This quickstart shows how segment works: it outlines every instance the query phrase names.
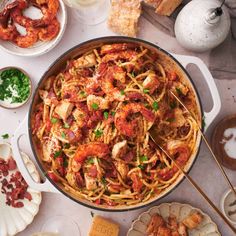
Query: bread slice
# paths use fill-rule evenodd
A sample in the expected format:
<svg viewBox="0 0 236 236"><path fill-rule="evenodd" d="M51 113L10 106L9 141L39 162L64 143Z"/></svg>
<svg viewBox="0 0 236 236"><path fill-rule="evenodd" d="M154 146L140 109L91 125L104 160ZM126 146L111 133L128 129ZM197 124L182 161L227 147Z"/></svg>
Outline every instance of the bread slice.
<svg viewBox="0 0 236 236"><path fill-rule="evenodd" d="M161 1L158 6L157 5L156 11L159 15L170 16L174 11L182 2L184 0L161 0Z"/></svg>
<svg viewBox="0 0 236 236"><path fill-rule="evenodd" d="M129 37L134 37L137 35L138 29L138 21L140 17L141 13L141 5L140 0L112 0L111 3L111 11L108 18L108 25L111 30L122 35L131 36Z"/></svg>

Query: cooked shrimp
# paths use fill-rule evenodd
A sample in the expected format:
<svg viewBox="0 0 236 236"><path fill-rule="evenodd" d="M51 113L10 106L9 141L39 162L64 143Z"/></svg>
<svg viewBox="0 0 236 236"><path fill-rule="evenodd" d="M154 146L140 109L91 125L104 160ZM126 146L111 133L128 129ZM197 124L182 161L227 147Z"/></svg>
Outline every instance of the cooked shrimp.
<svg viewBox="0 0 236 236"><path fill-rule="evenodd" d="M108 145L101 142L91 142L91 143L80 145L77 150L74 156L74 160L79 163L83 163L86 159L87 157L91 156L95 156L99 158L100 158L104 157L109 154L109 147Z"/></svg>
<svg viewBox="0 0 236 236"><path fill-rule="evenodd" d="M146 231L147 234L150 234L158 230L159 227L164 225L165 223L164 219L160 216L160 215L156 214L152 216L147 228Z"/></svg>
<svg viewBox="0 0 236 236"><path fill-rule="evenodd" d="M122 51L129 49L133 49L133 48L137 47L137 45L129 43L119 43L119 44L103 45L101 48L101 53L102 55Z"/></svg>
<svg viewBox="0 0 236 236"><path fill-rule="evenodd" d="M126 73L121 67L117 66L111 66L113 67L109 67L105 73L104 78L102 78L101 83L102 90L108 95L109 99L109 100L114 101L112 100L124 101L125 97L125 95L121 93L121 92L118 88L114 86L114 82L117 81L121 81L119 82L124 83L126 79Z"/></svg>
<svg viewBox="0 0 236 236"><path fill-rule="evenodd" d="M15 38L13 40L18 46L24 48L28 48L34 45L38 40L38 30L37 30L32 27L27 27L26 30L26 35L20 35L20 34Z"/></svg>
<svg viewBox="0 0 236 236"><path fill-rule="evenodd" d="M124 51L118 52L107 54L102 58L102 62L107 63L111 61L124 60L128 60L130 61L135 58L138 54L136 51L131 50L128 50Z"/></svg>
<svg viewBox="0 0 236 236"><path fill-rule="evenodd" d="M170 155L175 158L176 157L175 162L181 167L183 167L185 165L188 160L190 156L190 153L189 148L184 142L176 140L172 140L172 141L167 142L167 150ZM171 168L167 167L164 168L159 171L158 170L158 175L162 180L166 181L170 179L178 172L178 168L177 166L173 164L173 165Z"/></svg>
<svg viewBox="0 0 236 236"><path fill-rule="evenodd" d="M19 34L16 28L13 23L14 22L9 22L10 11L18 5L16 2L14 2L12 3L7 5L4 9L0 14L0 39L4 40L8 40L11 41Z"/></svg>
<svg viewBox="0 0 236 236"><path fill-rule="evenodd" d="M118 130L124 135L131 137L135 137L138 133L136 132L138 131L137 128L138 123L136 119L129 121L128 120L132 114L139 113L141 113L146 120L150 122L154 122L155 118L155 117L154 113L146 108L143 104L137 103L129 103L118 110L115 115L115 125Z"/></svg>
<svg viewBox="0 0 236 236"><path fill-rule="evenodd" d="M43 14L43 16L41 19L35 20L34 19L33 26L35 27L39 27L47 25L50 25L52 21L56 16L59 8L59 1L57 0L47 0L43 1L39 0L33 1L35 4L39 6ZM45 6L41 6L45 4L47 5Z"/></svg>
<svg viewBox="0 0 236 236"><path fill-rule="evenodd" d="M56 18L54 18L51 22L50 24L45 27L40 28L39 33L38 35L40 40L43 41L50 41L55 38L58 34L60 30L60 24Z"/></svg>

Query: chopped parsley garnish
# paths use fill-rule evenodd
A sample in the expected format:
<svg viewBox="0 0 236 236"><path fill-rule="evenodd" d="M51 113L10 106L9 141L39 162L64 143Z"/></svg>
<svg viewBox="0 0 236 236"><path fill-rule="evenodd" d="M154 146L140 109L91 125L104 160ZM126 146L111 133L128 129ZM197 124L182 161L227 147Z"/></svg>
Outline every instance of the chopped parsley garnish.
<svg viewBox="0 0 236 236"><path fill-rule="evenodd" d="M102 176L101 181L103 185L104 183L104 186L107 182L104 176L103 178Z"/></svg>
<svg viewBox="0 0 236 236"><path fill-rule="evenodd" d="M169 105L171 109L175 109L177 105L178 104L174 101L175 102L171 102Z"/></svg>
<svg viewBox="0 0 236 236"><path fill-rule="evenodd" d="M61 156L62 152L62 150L58 150L60 151L56 151L54 154L54 158L56 158L60 156Z"/></svg>
<svg viewBox="0 0 236 236"><path fill-rule="evenodd" d="M68 128L66 129L70 128L70 125L67 123L65 123L64 126L64 128Z"/></svg>
<svg viewBox="0 0 236 236"><path fill-rule="evenodd" d="M183 94L180 88L176 88L176 91L179 96L182 95L183 95Z"/></svg>
<svg viewBox="0 0 236 236"><path fill-rule="evenodd" d="M54 124L58 122L58 119L53 117L52 119L51 117L51 123Z"/></svg>
<svg viewBox="0 0 236 236"><path fill-rule="evenodd" d="M121 95L125 95L125 94L124 90L121 90L120 93Z"/></svg>
<svg viewBox="0 0 236 236"><path fill-rule="evenodd" d="M88 158L86 162L89 164L94 164L94 159L92 158Z"/></svg>
<svg viewBox="0 0 236 236"><path fill-rule="evenodd" d="M134 72L132 72L131 75L132 77L136 77Z"/></svg>
<svg viewBox="0 0 236 236"><path fill-rule="evenodd" d="M0 136L4 139L8 139L9 137L9 133L8 135L7 133Z"/></svg>
<svg viewBox="0 0 236 236"><path fill-rule="evenodd" d="M141 156L140 159L141 162L148 161L148 157L145 155L143 156Z"/></svg>
<svg viewBox="0 0 236 236"><path fill-rule="evenodd" d="M115 116L116 112L115 111L111 111L112 116Z"/></svg>
<svg viewBox="0 0 236 236"><path fill-rule="evenodd" d="M99 108L98 104L97 103L93 103L92 106L93 109L96 110Z"/></svg>
<svg viewBox="0 0 236 236"><path fill-rule="evenodd" d="M68 167L68 160L66 159L63 160L63 165L65 168Z"/></svg>
<svg viewBox="0 0 236 236"><path fill-rule="evenodd" d="M143 92L146 94L148 94L150 90L148 89L143 89Z"/></svg>
<svg viewBox="0 0 236 236"><path fill-rule="evenodd" d="M154 110L157 111L159 108L158 102L154 101L152 105Z"/></svg>
<svg viewBox="0 0 236 236"><path fill-rule="evenodd" d="M66 134L63 132L62 131L61 136L64 140L66 138Z"/></svg>
<svg viewBox="0 0 236 236"><path fill-rule="evenodd" d="M109 114L106 110L103 114L105 119L108 119Z"/></svg>
<svg viewBox="0 0 236 236"><path fill-rule="evenodd" d="M98 129L94 131L96 137L98 138L102 136L103 132L103 130L100 130Z"/></svg>
<svg viewBox="0 0 236 236"><path fill-rule="evenodd" d="M80 91L79 93L81 97L86 97L86 95L87 95L85 91Z"/></svg>
<svg viewBox="0 0 236 236"><path fill-rule="evenodd" d="M144 170L144 165L138 165L138 167L142 170Z"/></svg>
<svg viewBox="0 0 236 236"><path fill-rule="evenodd" d="M0 100L4 101L5 100L9 100L11 104L12 103L21 103L25 101L29 96L30 92L30 81L28 77L24 73L17 69L8 69L1 72L0 73Z"/></svg>
<svg viewBox="0 0 236 236"><path fill-rule="evenodd" d="M67 149L71 146L70 145L69 143L65 143L63 146L63 148Z"/></svg>

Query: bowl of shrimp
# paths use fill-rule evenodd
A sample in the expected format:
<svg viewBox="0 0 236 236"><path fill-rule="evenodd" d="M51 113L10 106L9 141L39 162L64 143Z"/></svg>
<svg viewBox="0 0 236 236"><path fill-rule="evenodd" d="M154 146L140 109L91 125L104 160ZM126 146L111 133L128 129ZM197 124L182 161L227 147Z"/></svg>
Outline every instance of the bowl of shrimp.
<svg viewBox="0 0 236 236"><path fill-rule="evenodd" d="M62 0L12 0L14 1L5 0L0 3L0 47L7 52L15 55L27 57L38 56L46 53L57 45L62 37L67 23L67 15L66 8Z"/></svg>
<svg viewBox="0 0 236 236"><path fill-rule="evenodd" d="M205 116L205 130L218 113L220 108L219 97L212 77L203 63L194 57L172 55L155 45L139 39L115 36L94 39L78 45L66 52L53 63L41 78L33 96L29 113L24 121L15 133L12 142L14 155L24 178L32 188L44 191L61 193L80 204L103 211L122 211L131 210L146 206L162 198L172 191L180 184L184 177L164 152L156 148L153 143L150 130L155 127L162 147L166 149L186 171L190 171L197 157L200 148L201 134L196 122L202 127L202 117ZM214 102L213 110L207 113L203 111L198 93L189 75L183 67L190 63L196 63L203 73L209 86ZM19 142L24 133L27 137L36 161L45 177L45 182L40 184L33 182L27 172L19 154ZM176 93L196 117L196 121L172 97L170 91Z"/></svg>

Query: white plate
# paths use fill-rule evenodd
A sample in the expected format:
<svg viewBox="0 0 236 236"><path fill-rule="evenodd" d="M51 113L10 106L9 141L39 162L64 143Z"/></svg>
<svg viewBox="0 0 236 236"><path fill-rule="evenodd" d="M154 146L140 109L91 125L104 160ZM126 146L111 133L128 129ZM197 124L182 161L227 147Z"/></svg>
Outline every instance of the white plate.
<svg viewBox="0 0 236 236"><path fill-rule="evenodd" d="M21 48L16 45L13 43L8 41L4 41L0 39L0 46L1 48L9 53L20 56L29 57L38 56L46 53L52 49L58 44L62 37L66 27L67 21L67 14L65 5L62 0L59 0L60 5L59 10L57 14L57 18L60 23L60 30L57 36L52 40L48 42L42 42L40 41L33 45L32 47L28 48ZM31 8L27 10L27 16L34 18L36 17L34 16L39 14L37 10L34 9L36 8ZM3 0L3 1L0 5L0 9L8 2L12 2L8 0ZM19 27L18 30L21 31L21 27Z"/></svg>
<svg viewBox="0 0 236 236"><path fill-rule="evenodd" d="M204 217L202 222L201 223L196 229L192 230L188 230L189 236L219 236L221 235L218 230L217 225L213 222L209 216L204 213L199 209L198 209L186 204L177 203L173 202L174 203L164 203L158 206L155 206L151 208L146 212L142 213L137 220L134 221L132 225L127 234L127 236L146 236L146 230L149 223L152 215L157 214L161 215L166 221L170 214L176 216L178 222L182 221L185 217L187 217L192 210L196 210L200 212L203 216Z"/></svg>
<svg viewBox="0 0 236 236"><path fill-rule="evenodd" d="M40 192L34 190L28 187L28 191L32 197L32 201L26 200L28 199L20 200L24 203L24 207L20 208L15 208L8 206L5 202L6 200L5 195L0 192L0 236L9 236L14 235L23 230L33 221L34 217L38 212L42 197ZM34 165L29 158L25 153L21 153L28 170L35 182L40 182L40 177ZM12 154L11 146L7 143L0 143L0 157L6 159ZM18 170L14 170L9 172L7 179L10 175ZM0 185L1 187L1 182Z"/></svg>

